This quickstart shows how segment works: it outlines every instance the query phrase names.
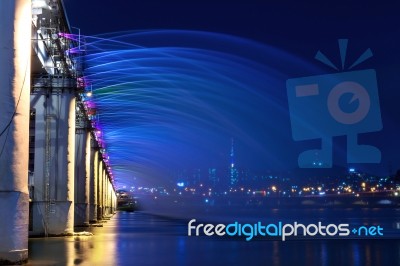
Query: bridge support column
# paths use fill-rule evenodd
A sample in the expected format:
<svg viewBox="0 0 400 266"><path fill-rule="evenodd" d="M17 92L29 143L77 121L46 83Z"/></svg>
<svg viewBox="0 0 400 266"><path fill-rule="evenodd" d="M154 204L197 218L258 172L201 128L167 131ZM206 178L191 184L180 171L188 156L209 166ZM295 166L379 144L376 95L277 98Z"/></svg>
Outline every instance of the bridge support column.
<svg viewBox="0 0 400 266"><path fill-rule="evenodd" d="M115 213L114 200L114 193L115 195L113 188L111 188L111 195L110 199L111 213L113 214Z"/></svg>
<svg viewBox="0 0 400 266"><path fill-rule="evenodd" d="M106 181L105 183L106 187L105 196L106 208L105 212L106 210L106 215L109 215L110 214L109 195L110 197L109 181L109 176L107 173L106 177Z"/></svg>
<svg viewBox="0 0 400 266"><path fill-rule="evenodd" d="M104 172L103 167L103 163L101 160L101 156L99 156L99 164L98 183L98 187L97 194L98 192L97 203L97 220L100 221L102 220L103 216L102 207L103 209L102 195L103 191L102 187L103 183Z"/></svg>
<svg viewBox="0 0 400 266"><path fill-rule="evenodd" d="M109 214L112 214L113 213L112 204L112 198L113 190L111 182L111 180L110 178L108 183L109 185L108 196L109 194L108 198Z"/></svg>
<svg viewBox="0 0 400 266"><path fill-rule="evenodd" d="M108 209L107 211L108 207L107 201L108 187L107 185L108 181L108 175L106 171L104 178L104 182L103 186L104 192L103 191L104 197L104 203L103 208L104 216L107 216L108 214Z"/></svg>
<svg viewBox="0 0 400 266"><path fill-rule="evenodd" d="M107 215L107 186L108 176L106 168L108 166L103 166L105 167L103 181L103 217Z"/></svg>
<svg viewBox="0 0 400 266"><path fill-rule="evenodd" d="M79 129L76 136L76 162L77 164L75 170L75 226L87 226L89 223L89 184L91 172L91 165L90 167L91 159L91 146L90 133L85 129Z"/></svg>
<svg viewBox="0 0 400 266"><path fill-rule="evenodd" d="M1 108L0 117L0 211L1 215L0 224L0 263L12 264L25 262L28 258L28 219L29 213L28 176L28 159L29 119L30 71L31 31L31 1L25 0L1 0L0 5L0 103Z"/></svg>
<svg viewBox="0 0 400 266"><path fill-rule="evenodd" d="M108 173L107 175L107 170L104 171L103 188L103 217L107 215L107 191L108 193L107 188L107 181L108 177L107 179ZM105 168L108 166L104 166Z"/></svg>
<svg viewBox="0 0 400 266"><path fill-rule="evenodd" d="M34 199L32 203L32 235L61 235L73 233L74 227L74 191L75 157L75 88L61 90L55 91L50 94L43 90L32 96L32 103L36 110L35 143Z"/></svg>
<svg viewBox="0 0 400 266"><path fill-rule="evenodd" d="M111 181L111 179L109 179L108 182L109 186L108 193L108 202L109 210L109 214L112 214L113 213L112 206L112 194L114 193Z"/></svg>
<svg viewBox="0 0 400 266"><path fill-rule="evenodd" d="M99 153L98 149L96 149L92 148L91 159L91 165L90 188L90 205L89 219L91 223L93 223L97 222L98 217L97 217L98 195L98 191L97 193L98 188L99 164Z"/></svg>
<svg viewBox="0 0 400 266"><path fill-rule="evenodd" d="M114 214L116 211L116 190L115 192L114 188L112 188L112 195L111 199L112 213Z"/></svg>
<svg viewBox="0 0 400 266"><path fill-rule="evenodd" d="M113 208L113 212L115 213L117 209L117 196L115 191L113 191L113 200L112 204Z"/></svg>
<svg viewBox="0 0 400 266"><path fill-rule="evenodd" d="M91 167L91 136L89 132L86 132L86 143L85 164L85 197L84 201L85 205L85 214L84 223L85 225L89 225L89 211L90 193L90 189Z"/></svg>

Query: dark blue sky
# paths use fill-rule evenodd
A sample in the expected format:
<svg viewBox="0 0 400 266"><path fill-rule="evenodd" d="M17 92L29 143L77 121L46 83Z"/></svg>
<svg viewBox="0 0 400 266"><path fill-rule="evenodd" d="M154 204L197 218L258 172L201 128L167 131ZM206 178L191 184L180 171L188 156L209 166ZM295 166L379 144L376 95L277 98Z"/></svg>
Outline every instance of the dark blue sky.
<svg viewBox="0 0 400 266"><path fill-rule="evenodd" d="M360 137L362 142L371 142L382 150L382 164L368 165L367 170L381 174L387 174L390 165L393 171L400 168L400 164L398 132L400 131L400 117L398 107L400 76L400 26L400 7L394 3L359 1L337 1L329 3L322 1L305 3L304 1L229 1L225 0L219 1L171 1L155 0L137 1L115 0L111 1L95 0L64 0L70 24L81 29L83 35L93 35L121 31L153 29L181 29L223 33L250 39L277 48L317 66L320 73L310 73L308 69L288 65L286 76L291 77L311 76L315 74L332 73L331 69L313 59L317 50L322 50L335 64L339 64L337 39L344 38L349 39L348 60L353 62L366 48L371 48L374 56L363 64L360 69L374 68L377 74L383 125L383 131ZM282 148L293 149L295 155L309 144L293 142ZM251 160L251 156L243 155L244 151L241 156L244 166L246 160ZM345 141L339 137L335 142L345 146ZM335 158L339 164L345 164L345 158ZM337 151L336 157L340 157L341 153ZM226 145L229 150L229 138ZM292 161L295 156L287 159ZM238 144L240 150L240 140Z"/></svg>
<svg viewBox="0 0 400 266"><path fill-rule="evenodd" d="M314 1L309 2L289 1L264 1L260 0L238 1L219 0L219 1L200 0L188 1L180 0L164 1L160 0L136 1L113 0L115 1L93 0L80 1L76 0L64 0L71 25L78 27L86 34L95 34L125 30L144 29L180 29L201 30L219 32L246 37L302 53L320 48L322 43L331 43L331 39L344 38L355 38L361 40L372 40L381 41L390 46L389 40L394 40L394 36L388 36L399 32L398 28L399 22L398 13L400 9L395 3L389 3L373 1L330 1L326 2Z"/></svg>

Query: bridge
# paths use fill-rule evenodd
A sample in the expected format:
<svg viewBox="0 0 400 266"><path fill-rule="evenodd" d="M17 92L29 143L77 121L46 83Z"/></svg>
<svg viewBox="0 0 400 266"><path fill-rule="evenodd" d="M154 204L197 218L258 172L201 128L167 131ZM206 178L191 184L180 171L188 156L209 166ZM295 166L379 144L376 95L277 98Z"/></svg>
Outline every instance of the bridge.
<svg viewBox="0 0 400 266"><path fill-rule="evenodd" d="M85 100L91 93L84 79L82 63L79 58L84 52L81 48L82 40L80 34L72 35L72 28L69 24L62 1L58 0L1 0L0 5L0 101L1 108L0 119L0 211L0 263L19 263L26 262L28 258L28 236L49 236L72 235L76 226L87 226L91 223L98 223L115 213L117 200L112 175L103 144L96 134L95 111L86 104Z"/></svg>

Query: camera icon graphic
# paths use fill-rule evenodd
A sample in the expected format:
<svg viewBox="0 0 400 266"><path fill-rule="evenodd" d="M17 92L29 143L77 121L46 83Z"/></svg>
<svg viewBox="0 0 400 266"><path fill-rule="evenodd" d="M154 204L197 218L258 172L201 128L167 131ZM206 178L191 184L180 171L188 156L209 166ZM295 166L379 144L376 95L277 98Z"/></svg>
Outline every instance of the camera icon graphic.
<svg viewBox="0 0 400 266"><path fill-rule="evenodd" d="M308 150L301 153L298 158L298 164L300 168L332 168L332 157L333 151L332 138L336 136L347 136L347 163L379 163L381 159L381 153L379 149L370 145L358 145L358 134L363 133L376 132L382 130L382 124L376 75L375 70L369 69L356 71L351 71L322 75L297 78L287 80L287 90L291 124L293 140L298 141L321 139L321 149ZM347 46L347 40L339 40L339 45L342 58L342 69L344 66L345 54ZM368 59L372 54L369 48L349 69ZM338 69L319 51L315 58L334 68Z"/></svg>

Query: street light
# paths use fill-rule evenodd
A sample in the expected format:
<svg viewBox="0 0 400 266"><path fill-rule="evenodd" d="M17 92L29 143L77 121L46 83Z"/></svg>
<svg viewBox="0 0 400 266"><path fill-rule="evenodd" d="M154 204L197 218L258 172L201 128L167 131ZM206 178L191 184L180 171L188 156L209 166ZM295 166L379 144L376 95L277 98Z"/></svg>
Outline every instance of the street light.
<svg viewBox="0 0 400 266"><path fill-rule="evenodd" d="M93 95L92 84L90 87L90 92L89 90L86 94L87 97L91 97Z"/></svg>

